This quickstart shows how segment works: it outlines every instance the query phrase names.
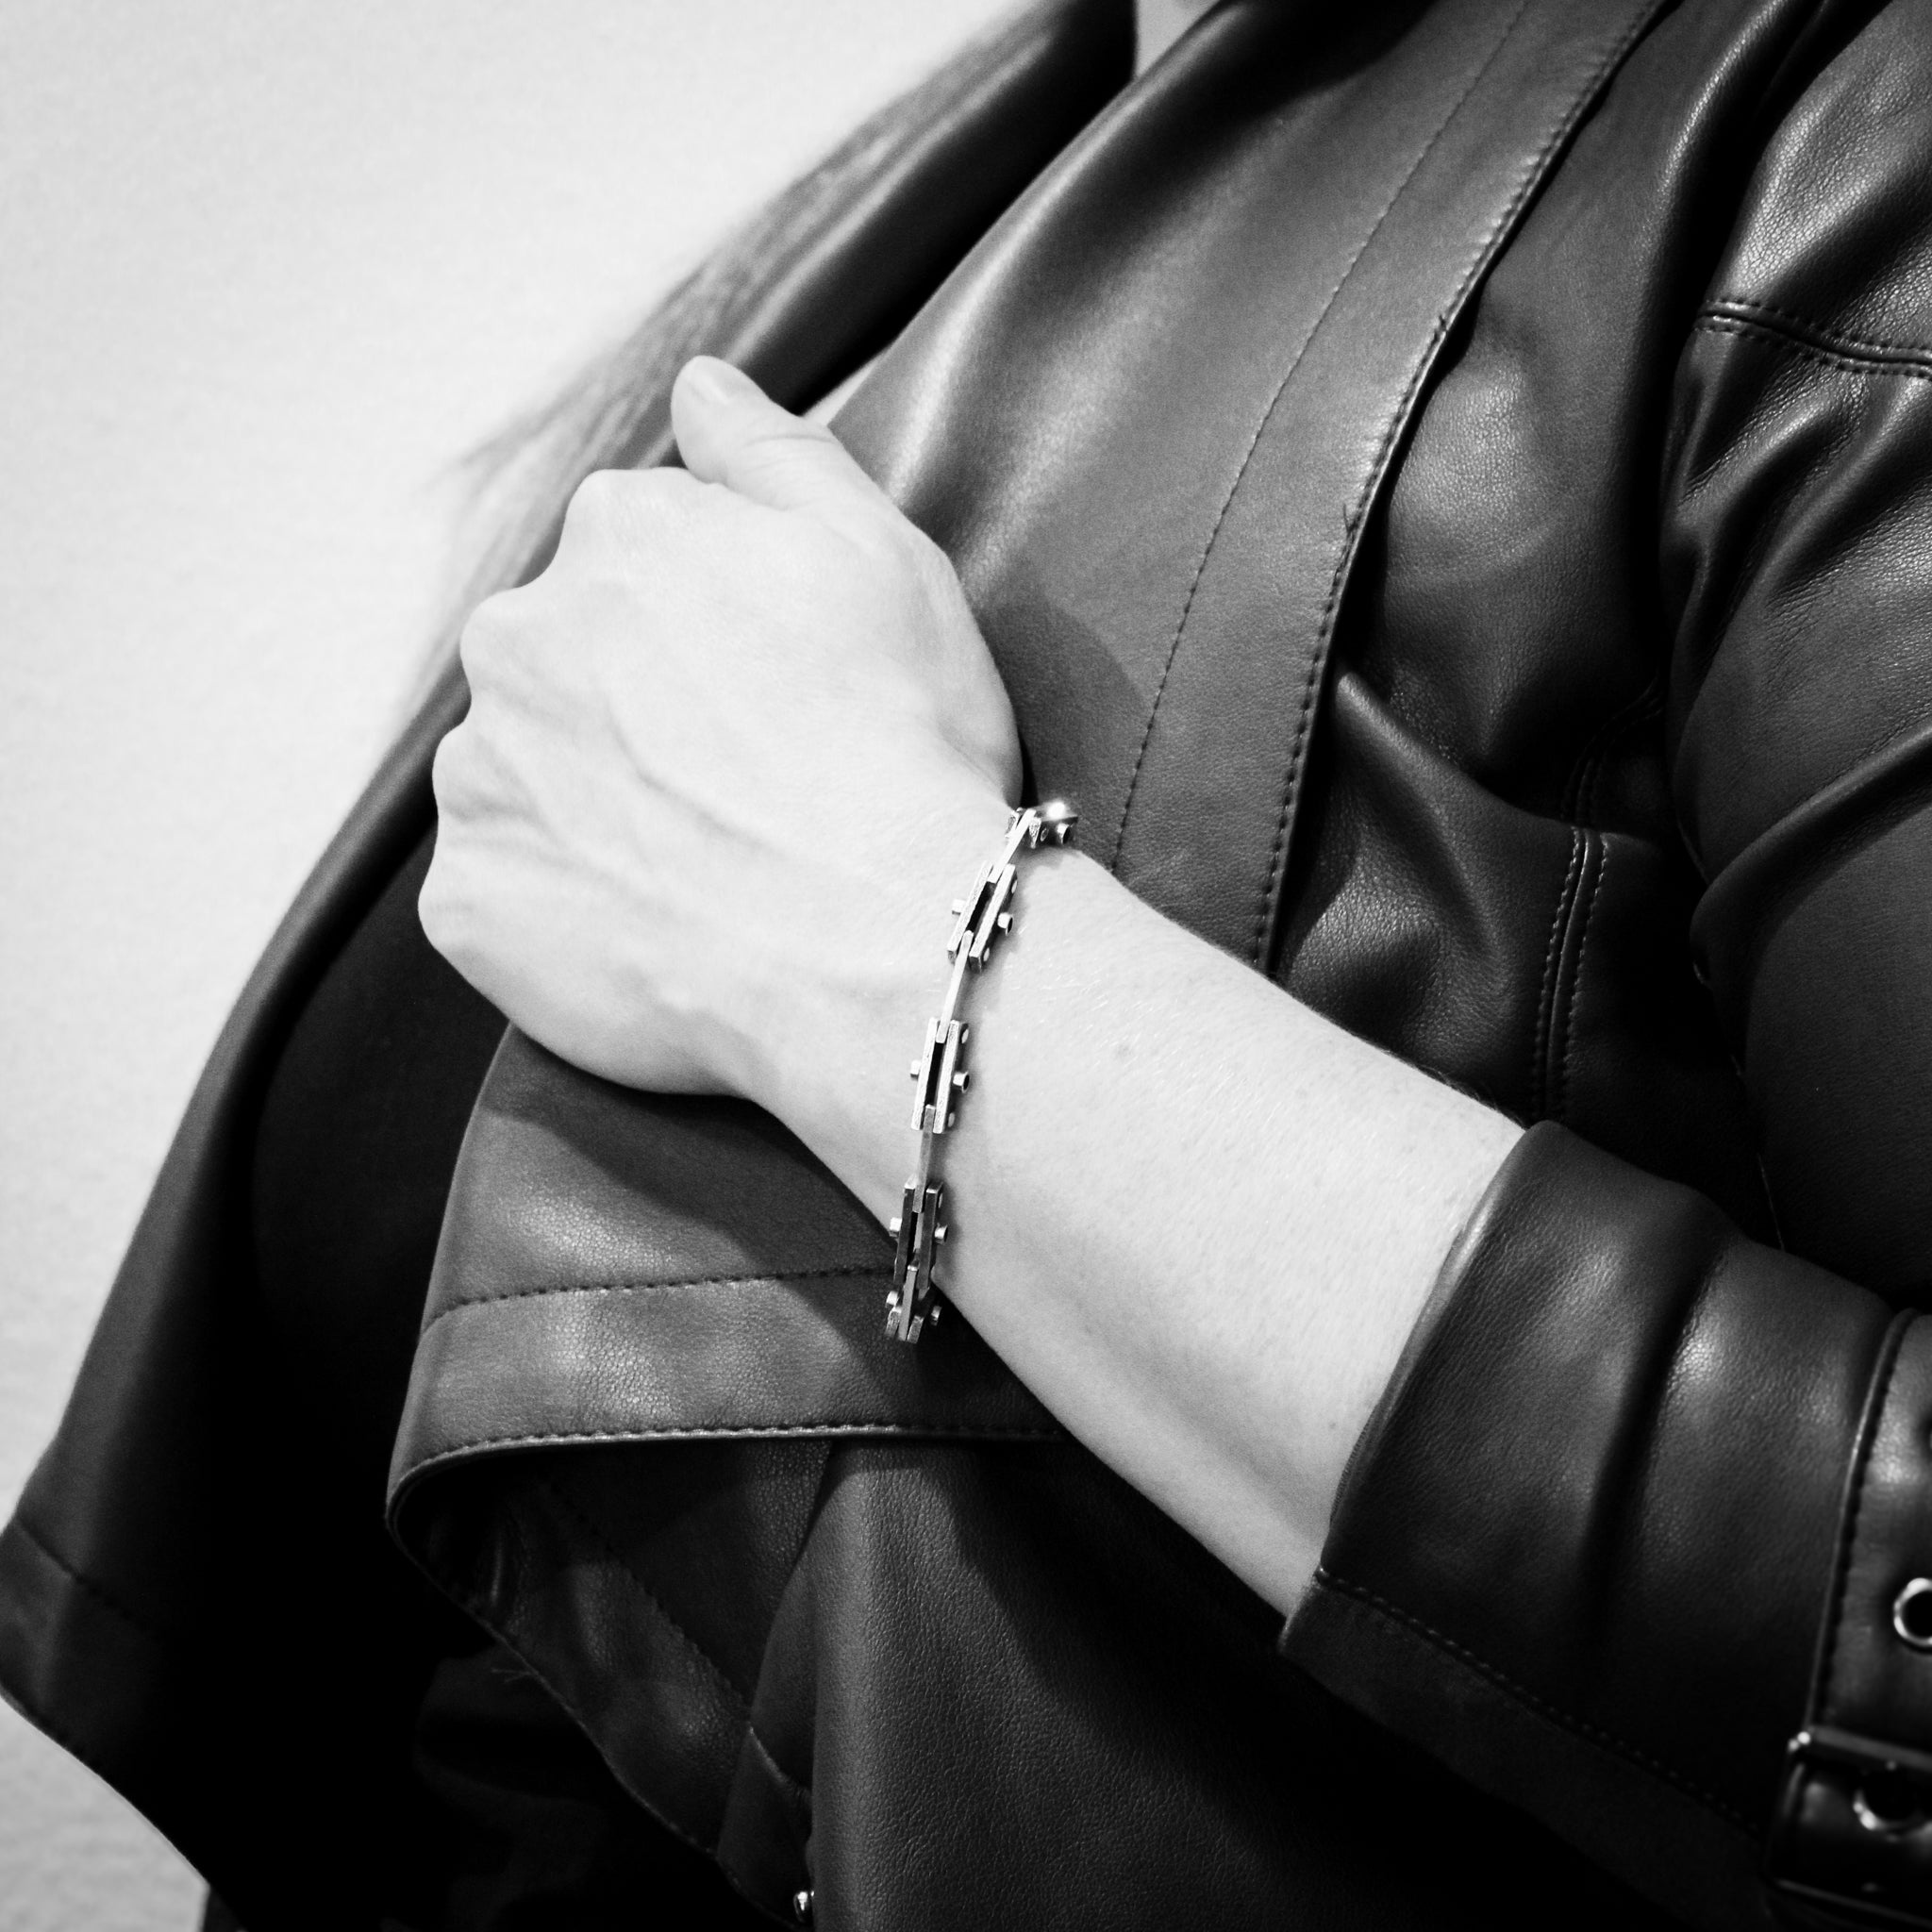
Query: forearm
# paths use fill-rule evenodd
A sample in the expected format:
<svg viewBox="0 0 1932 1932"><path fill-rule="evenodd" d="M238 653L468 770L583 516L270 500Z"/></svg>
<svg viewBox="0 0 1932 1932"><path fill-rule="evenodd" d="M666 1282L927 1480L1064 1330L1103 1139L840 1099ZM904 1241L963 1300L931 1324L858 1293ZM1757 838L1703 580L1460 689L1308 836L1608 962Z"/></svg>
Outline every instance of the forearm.
<svg viewBox="0 0 1932 1932"><path fill-rule="evenodd" d="M951 567L825 432L786 415L732 371L700 360L681 378L673 408L687 471L591 479L574 500L553 565L534 586L483 606L462 639L473 707L438 754L439 849L421 904L431 941L522 1028L567 1060L628 1086L741 1092L787 1123L882 1220L895 1208L914 1154L906 1068L945 984L947 908L1000 837L1022 764L1010 706ZM945 1144L948 1293L1048 1407L1110 1464L1284 1609L1311 1576L1343 1468L1460 1225L1517 1136L1502 1117L1327 1024L1257 975L1150 910L1087 858L1057 852L1024 867L1017 932L972 989L971 1092Z"/></svg>
<svg viewBox="0 0 1932 1932"><path fill-rule="evenodd" d="M1280 1607L1291 1607L1311 1576L1345 1461L1401 1351L1456 1233L1519 1134L1513 1123L1324 1021L1264 979L1145 907L1088 858L1054 851L1023 867L1015 933L968 991L972 1085L941 1146L953 1237L941 1273L950 1298L1069 1428ZM991 799L936 832L901 896L907 945L860 992L834 973L800 984L772 1034L784 1044L758 1093L881 1218L895 1210L914 1150L907 1065L943 986L945 910L1001 828L1000 806Z"/></svg>

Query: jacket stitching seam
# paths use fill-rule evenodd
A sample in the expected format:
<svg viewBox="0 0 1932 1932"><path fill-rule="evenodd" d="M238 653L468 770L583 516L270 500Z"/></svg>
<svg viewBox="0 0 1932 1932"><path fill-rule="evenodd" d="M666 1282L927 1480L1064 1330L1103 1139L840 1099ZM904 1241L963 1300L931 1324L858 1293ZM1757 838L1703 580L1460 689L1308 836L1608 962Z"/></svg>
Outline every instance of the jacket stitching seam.
<svg viewBox="0 0 1932 1932"><path fill-rule="evenodd" d="M120 1601L117 1596L84 1574L66 1559L19 1513L15 1513L14 1525L35 1548L86 1595L92 1598L141 1635L159 1646L171 1649L177 1640L158 1625L153 1624Z"/></svg>
<svg viewBox="0 0 1932 1932"><path fill-rule="evenodd" d="M469 1612L507 1647L553 1701L588 1734L591 1728L590 1721L578 1709L567 1689L554 1680L552 1675L518 1639L518 1634L508 1627L497 1627L473 1609ZM710 1856L715 1855L716 1842L708 1842L675 1817L654 1806L649 1807L653 1818L682 1841ZM521 1531L512 1516L511 1522L521 1544Z"/></svg>
<svg viewBox="0 0 1932 1932"><path fill-rule="evenodd" d="M826 1441L821 1457L817 1479L811 1502L806 1514L798 1541L798 1549L792 1559L791 1570L795 1573L807 1560L813 1536L827 1500L833 1478L833 1455L829 1441Z"/></svg>
<svg viewBox="0 0 1932 1932"><path fill-rule="evenodd" d="M1487 58L1420 152L1349 259L1323 303L1261 413L1197 561L1155 691L1124 797L1109 861L1109 871L1117 869L1143 764L1191 609L1226 518L1284 394L1340 295L1380 230L1517 27L1529 3L1521 1ZM1295 742L1298 751L1305 726L1308 698L1306 691ZM1270 881L1274 863L1271 854ZM1323 629L1328 613L1324 606Z"/></svg>
<svg viewBox="0 0 1932 1932"><path fill-rule="evenodd" d="M1597 773L1606 754L1602 748L1616 720L1600 729L1579 757L1565 789L1558 816L1577 824L1593 824L1592 803Z"/></svg>
<svg viewBox="0 0 1932 1932"><path fill-rule="evenodd" d="M1325 666L1330 628L1345 579L1350 545L1345 540L1318 625L1318 641L1304 685L1276 825L1250 942L1250 958L1259 965L1264 951L1266 932L1280 880L1289 827L1299 789L1303 752L1315 700ZM1375 454L1371 475L1377 473L1393 439L1393 420ZM1357 524L1366 513L1366 503L1358 503L1352 522Z"/></svg>
<svg viewBox="0 0 1932 1932"><path fill-rule="evenodd" d="M1753 1154L1763 1198L1777 1246L1783 1252L1790 1252L1789 1243L1785 1236L1767 1161L1762 1146L1757 1144L1754 1134ZM1734 1055L1729 1058L1740 1087L1744 1087L1744 1073Z"/></svg>
<svg viewBox="0 0 1932 1932"><path fill-rule="evenodd" d="M795 1778L779 1764L772 1750L760 1734L755 1722L748 1718L746 1724L747 1738L770 1772L789 1793L795 1794L809 1811L812 1804L812 1790L810 1786Z"/></svg>
<svg viewBox="0 0 1932 1932"><path fill-rule="evenodd" d="M1746 318L1708 315L1700 318L1695 326L1701 332L1754 338L1780 344L1797 356L1829 366L1858 374L1889 375L1922 383L1932 383L1932 357L1909 360L1837 349L1807 341L1784 329Z"/></svg>
<svg viewBox="0 0 1932 1932"><path fill-rule="evenodd" d="M1828 1643L1821 1671L1815 1708L1822 1719L1828 1709L1840 1653L1850 1574L1872 1456L1906 1333L1915 1318L1907 1312L1895 1320L1887 1337L1884 1356L1876 1374L1872 1400L1856 1453L1846 1519L1835 1562L1826 1618Z"/></svg>
<svg viewBox="0 0 1932 1932"><path fill-rule="evenodd" d="M1534 164L1512 195L1504 218L1488 234L1457 286L1447 310L1436 318L1425 349L1376 445L1363 487L1343 519L1343 539L1317 625L1315 645L1304 684L1273 838L1249 946L1250 962L1263 966L1270 920L1282 876L1289 829L1299 792L1305 744L1325 666L1341 593L1347 580L1357 534L1365 520L1386 460L1445 329L1448 315L1456 311L1493 238L1507 224L1535 168ZM1483 62L1423 149L1330 296L1329 307L1389 215L1481 83L1515 32L1527 8L1527 0L1522 0Z"/></svg>
<svg viewBox="0 0 1932 1932"><path fill-rule="evenodd" d="M641 1447L661 1441L741 1438L769 1440L900 1437L916 1440L1061 1442L1067 1439L1062 1428L1037 1425L942 1424L880 1421L754 1424L684 1424L621 1430L554 1430L467 1439L411 1464L403 1481L414 1482L442 1465L475 1450L518 1448L568 1443L587 1446L634 1444Z"/></svg>
<svg viewBox="0 0 1932 1932"><path fill-rule="evenodd" d="M1740 297L1721 297L1704 307L1699 322L1731 321L1751 324L1783 340L1883 362L1904 361L1922 364L1932 370L1932 345L1852 336L1779 307Z"/></svg>
<svg viewBox="0 0 1932 1932"><path fill-rule="evenodd" d="M573 1282L507 1290L465 1298L441 1308L425 1324L418 1336L419 1343L441 1321L461 1311L502 1302L562 1294L611 1294L716 1286L739 1286L841 1278L885 1277L884 1264L857 1264L819 1269L606 1282Z"/></svg>
<svg viewBox="0 0 1932 1932"><path fill-rule="evenodd" d="M573 1517L616 1564L645 1601L691 1654L741 1708L749 1730L750 1697L662 1603L580 1500L566 1493L552 1478L544 1477L540 1485L551 1493L562 1508Z"/></svg>
<svg viewBox="0 0 1932 1932"><path fill-rule="evenodd" d="M1569 975L1567 996L1563 1003L1563 1039L1557 1070L1555 1118L1562 1119L1567 1115L1576 1029L1576 1013L1588 946L1607 868L1607 843L1598 833L1585 832L1586 849L1593 855L1595 861L1584 897L1575 962Z"/></svg>
<svg viewBox="0 0 1932 1932"><path fill-rule="evenodd" d="M1750 1148L1764 1207L1768 1215L1777 1249L1790 1253L1778 1211L1763 1147L1754 1120L1751 1129ZM1742 1064L1733 1044L1726 1039L1722 1041L1725 1061L1741 1093L1749 1094L1749 1084ZM1704 985L1701 974L1698 983Z"/></svg>
<svg viewBox="0 0 1932 1932"><path fill-rule="evenodd" d="M513 1548L513 1566L509 1573L512 1589L518 1588L535 1572L537 1565L525 1529L525 1513L511 1503L501 1511ZM481 1573L473 1569L469 1581L470 1593L480 1603L490 1603L494 1594L480 1579Z"/></svg>
<svg viewBox="0 0 1932 1932"><path fill-rule="evenodd" d="M1264 966L1268 932L1284 871L1289 832L1300 789L1303 751L1313 703L1324 670L1337 609L1352 561L1354 536L1367 518L1388 456L1433 364L1434 356L1480 274L1496 240L1512 225L1553 153L1567 139L1606 75L1614 71L1649 25L1654 9L1646 8L1613 45L1574 97L1547 140L1524 166L1506 206L1471 258L1461 280L1437 320L1400 402L1386 425L1352 512L1344 512L1344 541L1323 611L1279 806L1276 827L1250 946L1250 962ZM1525 8L1520 6L1479 72L1429 144L1432 149L1507 43Z"/></svg>
<svg viewBox="0 0 1932 1932"><path fill-rule="evenodd" d="M1583 801L1583 815L1591 825L1596 825L1603 774L1616 747L1639 729L1662 718L1666 706L1663 674L1659 672L1649 687L1622 715L1613 719L1599 743L1590 771Z"/></svg>
<svg viewBox="0 0 1932 1932"><path fill-rule="evenodd" d="M1563 796L1561 815L1569 820L1594 825L1602 774L1614 748L1640 726L1660 715L1664 708L1663 674L1659 672L1632 698L1608 716L1587 743L1574 767Z"/></svg>
<svg viewBox="0 0 1932 1932"><path fill-rule="evenodd" d="M1357 1599L1372 1610L1418 1633L1469 1670L1495 1685L1521 1705L1585 1740L1658 1776L1712 1810L1725 1822L1755 1837L1755 1828L1743 1811L1616 1734L1577 1716L1531 1690L1472 1650L1387 1599L1323 1566L1316 1571L1317 1583Z"/></svg>
<svg viewBox="0 0 1932 1932"><path fill-rule="evenodd" d="M1580 828L1572 824L1570 855L1551 919L1531 1046L1529 1095L1532 1118L1541 1118L1547 1110L1549 1052L1555 1025L1556 990L1561 957L1561 941L1575 891L1585 848Z"/></svg>

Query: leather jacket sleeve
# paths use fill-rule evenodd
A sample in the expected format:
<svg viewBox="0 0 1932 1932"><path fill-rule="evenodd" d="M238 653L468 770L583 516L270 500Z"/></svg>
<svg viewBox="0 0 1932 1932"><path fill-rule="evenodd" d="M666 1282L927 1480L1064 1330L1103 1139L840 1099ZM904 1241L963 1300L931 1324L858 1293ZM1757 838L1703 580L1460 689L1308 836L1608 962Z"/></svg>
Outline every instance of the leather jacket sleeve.
<svg viewBox="0 0 1932 1932"><path fill-rule="evenodd" d="M1932 1922L1932 9L1891 6L1800 97L1759 163L1677 370L1663 448L1659 574L1672 642L1667 721L1677 822L1704 881L1692 949L1749 1090L1784 1251L1747 1239L1707 1202L1546 1124L1525 1137L1464 1234L1344 1487L1316 1584L1284 1638L1288 1653L1353 1704L1532 1813L1693 1924Z"/></svg>

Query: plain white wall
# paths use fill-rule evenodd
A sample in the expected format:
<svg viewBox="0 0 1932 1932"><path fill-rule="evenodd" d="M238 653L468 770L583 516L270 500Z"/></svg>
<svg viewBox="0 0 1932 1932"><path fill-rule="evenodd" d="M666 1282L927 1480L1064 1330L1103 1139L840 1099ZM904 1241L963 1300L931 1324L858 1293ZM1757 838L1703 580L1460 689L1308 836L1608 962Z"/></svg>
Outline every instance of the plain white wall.
<svg viewBox="0 0 1932 1932"><path fill-rule="evenodd" d="M999 10L991 0L9 0L0 49L0 1513L8 1508L59 1408L96 1309L200 1063L261 943L382 747L450 571L458 458L627 323L725 225ZM0 1707L0 1932L188 1932L199 1885L153 1832L14 1715Z"/></svg>

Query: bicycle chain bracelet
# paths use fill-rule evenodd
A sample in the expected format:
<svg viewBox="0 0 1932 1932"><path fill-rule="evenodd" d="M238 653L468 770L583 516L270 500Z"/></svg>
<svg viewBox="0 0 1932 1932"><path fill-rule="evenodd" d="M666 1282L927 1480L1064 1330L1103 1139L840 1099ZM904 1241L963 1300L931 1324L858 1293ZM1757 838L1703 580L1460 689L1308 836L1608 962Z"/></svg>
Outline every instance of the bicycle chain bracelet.
<svg viewBox="0 0 1932 1932"><path fill-rule="evenodd" d="M1077 813L1060 800L1012 811L1002 845L976 875L966 898L953 903L956 921L945 949L953 966L941 1011L931 1022L910 1072L918 1092L911 1126L920 1137L917 1171L905 1185L900 1214L888 1224L895 1240L891 1290L887 1298L886 1332L902 1342L916 1343L924 1325L941 1318L935 1273L937 1250L946 1242L943 1183L934 1173L939 1139L956 1124L958 1098L967 1090L969 1075L960 1059L971 1030L958 1015L968 974L985 969L997 940L1011 929L1019 855L1047 842L1064 846L1077 821Z"/></svg>

